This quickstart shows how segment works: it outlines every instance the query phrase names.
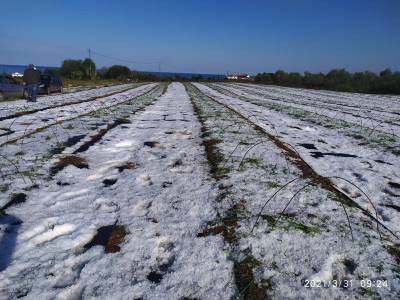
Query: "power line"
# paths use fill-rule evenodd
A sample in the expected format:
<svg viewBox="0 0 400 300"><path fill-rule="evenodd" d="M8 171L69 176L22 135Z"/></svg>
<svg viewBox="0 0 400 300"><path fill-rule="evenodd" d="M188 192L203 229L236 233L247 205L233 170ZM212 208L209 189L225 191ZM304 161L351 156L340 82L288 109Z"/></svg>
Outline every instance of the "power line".
<svg viewBox="0 0 400 300"><path fill-rule="evenodd" d="M92 50L91 52L96 55L106 58L115 60L127 63L138 64L157 64L158 62L159 61L147 62L136 61L120 58L119 58L112 56L106 55Z"/></svg>
<svg viewBox="0 0 400 300"><path fill-rule="evenodd" d="M157 68L159 72L162 72L164 67L166 66L175 69L181 69L180 67L169 63L167 63L161 60L149 61L137 61L124 58L121 58L113 56L108 55L89 49L90 53L94 54L98 56L113 60L131 64L136 64L153 65Z"/></svg>

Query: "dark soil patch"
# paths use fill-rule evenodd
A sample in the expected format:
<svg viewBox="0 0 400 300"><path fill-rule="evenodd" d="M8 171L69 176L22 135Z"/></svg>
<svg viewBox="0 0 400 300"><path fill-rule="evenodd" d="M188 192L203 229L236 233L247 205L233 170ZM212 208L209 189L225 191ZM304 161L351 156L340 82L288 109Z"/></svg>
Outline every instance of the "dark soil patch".
<svg viewBox="0 0 400 300"><path fill-rule="evenodd" d="M357 267L357 262L356 264L353 260L349 259L345 259L343 262L344 266L345 264L346 270L346 271L352 274L353 274L355 270Z"/></svg>
<svg viewBox="0 0 400 300"><path fill-rule="evenodd" d="M400 189L400 183L392 182L388 182L388 183L391 188Z"/></svg>
<svg viewBox="0 0 400 300"><path fill-rule="evenodd" d="M182 165L183 163L181 159L177 159L172 165L171 167L174 168Z"/></svg>
<svg viewBox="0 0 400 300"><path fill-rule="evenodd" d="M127 233L123 225L119 225L113 224L115 225L111 225L100 227L97 231L97 233L89 243L84 246L85 251L86 250L94 246L100 245L104 247L106 253L112 253L119 252L120 250L119 244L122 243Z"/></svg>
<svg viewBox="0 0 400 300"><path fill-rule="evenodd" d="M14 205L20 204L25 202L27 197L25 193L11 193L10 196L10 201L6 203L3 207L0 208L0 211L3 211L10 207Z"/></svg>
<svg viewBox="0 0 400 300"><path fill-rule="evenodd" d="M144 146L151 147L151 148L155 147L159 145L159 142L153 141L146 141L145 143L144 141Z"/></svg>
<svg viewBox="0 0 400 300"><path fill-rule="evenodd" d="M56 184L60 186L67 186L71 184L67 182L57 181Z"/></svg>
<svg viewBox="0 0 400 300"><path fill-rule="evenodd" d="M350 154L342 153L338 153L330 152L324 153L317 151L313 151L315 152L311 152L311 156L315 158L320 158L326 156L333 156L342 157L357 158L358 156Z"/></svg>
<svg viewBox="0 0 400 300"><path fill-rule="evenodd" d="M201 232L197 234L197 237L204 237L212 235L222 234L226 242L231 243L235 238L234 234L234 230L224 225L220 225L218 226L210 227L205 229Z"/></svg>
<svg viewBox="0 0 400 300"><path fill-rule="evenodd" d="M0 133L0 137L2 136L9 135L15 132L16 131L11 130L8 128L0 128L2 130L6 132L1 134Z"/></svg>
<svg viewBox="0 0 400 300"><path fill-rule="evenodd" d="M104 135L109 131L119 125L124 124L131 123L131 121L127 119L120 118L115 120L111 123L108 124L107 127L102 129L88 141L86 142L73 152L74 154L79 153L86 151L92 146L100 140L101 140Z"/></svg>
<svg viewBox="0 0 400 300"><path fill-rule="evenodd" d="M70 147L76 144L86 136L87 135L77 135L69 138L68 139L64 144L65 147Z"/></svg>
<svg viewBox="0 0 400 300"><path fill-rule="evenodd" d="M117 167L117 168L120 173L124 171L125 170L132 170L137 168L137 165L135 163L131 162L128 162L122 165Z"/></svg>
<svg viewBox="0 0 400 300"><path fill-rule="evenodd" d="M50 168L50 176L54 176L55 175L66 167L70 165L72 165L78 168L84 168L88 169L89 167L87 162L84 158L77 156L73 155L70 155L63 157L54 165Z"/></svg>
<svg viewBox="0 0 400 300"><path fill-rule="evenodd" d="M234 270L235 280L241 299L258 300L262 300L266 299L265 291L267 287L259 287L255 281L253 273L253 269L262 264L252 256L248 256L240 262L236 261L234 264Z"/></svg>
<svg viewBox="0 0 400 300"><path fill-rule="evenodd" d="M386 188L385 189L384 187L383 192L391 196L396 197L400 197L400 195L395 193L390 190Z"/></svg>
<svg viewBox="0 0 400 300"><path fill-rule="evenodd" d="M105 187L108 187L114 185L117 181L117 179L107 179L103 180L103 183Z"/></svg>
<svg viewBox="0 0 400 300"><path fill-rule="evenodd" d="M353 175L354 176L360 181L364 181L363 182L367 181L361 174L357 173L354 172Z"/></svg>
<svg viewBox="0 0 400 300"><path fill-rule="evenodd" d="M399 206L392 204L383 204L385 205L381 205L383 206L394 209L399 212L400 212L400 206Z"/></svg>
<svg viewBox="0 0 400 300"><path fill-rule="evenodd" d="M160 273L155 271L150 272L147 276L147 279L152 282L155 283L160 283L163 278L163 274Z"/></svg>
<svg viewBox="0 0 400 300"><path fill-rule="evenodd" d="M162 187L165 188L166 188L172 185L172 182L165 181L162 183Z"/></svg>
<svg viewBox="0 0 400 300"><path fill-rule="evenodd" d="M308 143L299 143L301 144L297 144L307 149L313 150L317 150L316 146L314 144Z"/></svg>
<svg viewBox="0 0 400 300"><path fill-rule="evenodd" d="M374 160L375 162L383 164L393 165L393 164L386 162L382 160L377 159L379 160Z"/></svg>

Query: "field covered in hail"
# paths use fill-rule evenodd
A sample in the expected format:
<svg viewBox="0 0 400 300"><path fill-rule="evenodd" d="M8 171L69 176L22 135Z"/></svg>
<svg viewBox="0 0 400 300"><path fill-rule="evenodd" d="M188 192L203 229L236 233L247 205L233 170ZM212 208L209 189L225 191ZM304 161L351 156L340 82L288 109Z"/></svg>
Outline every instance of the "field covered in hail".
<svg viewBox="0 0 400 300"><path fill-rule="evenodd" d="M124 299L400 299L400 97L332 92L235 83L174 83L134 83L39 98L37 103L27 103L23 100L0 103L0 299L85 299L89 298Z"/></svg>

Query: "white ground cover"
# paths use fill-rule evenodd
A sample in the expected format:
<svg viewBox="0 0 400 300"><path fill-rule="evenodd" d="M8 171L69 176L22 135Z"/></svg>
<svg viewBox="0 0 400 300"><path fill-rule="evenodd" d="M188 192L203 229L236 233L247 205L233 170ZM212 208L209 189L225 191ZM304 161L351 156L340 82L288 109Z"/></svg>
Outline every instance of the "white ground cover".
<svg viewBox="0 0 400 300"><path fill-rule="evenodd" d="M382 297L384 299L397 299L400 294L397 261L386 251L391 237L384 234L385 238L381 241L374 227L374 223L357 208L345 205L352 229L354 242L348 227L346 214L336 196L317 185L309 186L296 195L296 192L309 183L308 178L301 178L281 191L266 206L258 223L251 232L257 216L265 202L287 182L302 175L290 159L286 161L283 151L268 138L232 112L211 100L213 98L244 113L246 104L224 96L200 84L195 84L204 94L195 91L191 92L192 99L200 109L203 118L208 129L203 138L218 140L217 147L224 158L218 163L220 168L219 191L217 198L219 217L211 225L215 226L224 224L236 231L234 238L229 241L237 269L247 262L251 263L255 280L266 292L270 299L349 299ZM331 284L333 280L341 281L352 280L353 286L346 288L305 288L306 280L324 281ZM387 279L390 286L386 288L376 288L366 289L361 287L360 279ZM242 283L237 283L240 295L250 297ZM284 114L281 118L283 125L286 120ZM235 220L238 225L231 225ZM203 95L211 95L211 99ZM258 119L250 118L253 122Z"/></svg>
<svg viewBox="0 0 400 300"><path fill-rule="evenodd" d="M224 103L246 115L253 121L272 134L277 135L283 140L291 144L306 162L321 175L327 177L339 176L357 185L368 195L376 209L380 220L400 236L400 221L398 201L400 191L397 186L400 182L399 168L400 164L400 157L384 151L378 148L373 149L359 143L355 140L339 133L335 130L303 121L273 110L223 94L201 84L195 84L199 89L208 95ZM344 191L359 204L373 213L374 209L365 195L352 185L341 179L334 179L338 187ZM313 145L316 149L306 149L303 144ZM336 156L342 154L350 156Z"/></svg>
<svg viewBox="0 0 400 300"><path fill-rule="evenodd" d="M94 97L100 97L109 94L122 91L139 85L137 84L125 84L119 85L88 90L77 92L38 97L37 102L33 103L27 101L23 99L10 101L0 102L0 118L12 115L19 112L23 112L37 109L41 109L49 107L54 106L81 101L87 100Z"/></svg>
<svg viewBox="0 0 400 300"><path fill-rule="evenodd" d="M272 109L255 86L235 85L227 89L226 85L187 84L172 83L162 96L164 84L144 85L125 92L91 101L91 106L68 105L60 108L56 115L39 114L34 124L40 130L0 148L1 167L0 202L0 299L23 297L30 299L262 299L266 297L274 299L400 299L399 253L394 238L381 227L381 240L374 221L351 203L346 202L314 182L283 149L263 132L254 127L254 123L293 146L311 167L323 176L338 175L353 181L370 195L382 222L400 235L398 209L399 157L390 152L386 145L365 143L346 135L350 129L325 126L330 122L314 123L308 115L300 120L288 112ZM119 251L108 253L107 246L93 245L99 231L116 225L126 233L122 242L118 242ZM362 193L341 179L336 184L357 203L371 211L372 207ZM351 108L351 94L309 91L310 97L325 98L332 94L334 101ZM341 288L306 288L306 280L342 281ZM388 281L388 285L377 288L360 286L361 279ZM32 114L20 117L9 125L21 136L20 120L32 122ZM60 169L53 169L67 157L80 161ZM22 192L27 198L1 210L7 200L20 198ZM265 207L259 220L255 223L262 206L275 192L279 192ZM358 96L373 106L378 96ZM352 287L343 286L343 280L352 280ZM289 89L289 93L306 93ZM239 116L236 112L246 115L248 120ZM284 188L289 180L297 180ZM385 109L376 104L376 110ZM234 93L245 93L236 97Z"/></svg>
<svg viewBox="0 0 400 300"><path fill-rule="evenodd" d="M224 87L243 96L261 100L272 103L282 104L302 109L340 120L383 131L387 133L395 133L399 137L400 125L400 96L365 95L344 93L324 92L279 87L259 86L239 84L226 84Z"/></svg>
<svg viewBox="0 0 400 300"><path fill-rule="evenodd" d="M232 275L232 263L228 261L222 237L214 236L198 238L197 234L207 221L216 217L213 205L212 181L208 174L208 168L199 136L201 127L193 113L189 99L182 85L174 82L159 100L144 111L129 117L131 123L118 126L106 134L101 141L79 155L88 162L88 169L69 166L58 173L55 178L39 189L28 192L26 203L7 208L7 216L2 218L0 243L7 246L2 249L0 280L0 298L12 298L23 296L33 299L74 299L96 297L114 299L178 299L182 298L229 299L235 290ZM84 247L94 236L99 227L116 223L124 226L127 233L118 253L105 253L102 246ZM133 167L126 169L118 169L128 163Z"/></svg>
<svg viewBox="0 0 400 300"><path fill-rule="evenodd" d="M60 107L51 108L31 114L24 115L9 119L0 121L0 128L7 128L11 133L0 137L0 146L6 143L10 140L14 140L20 138L45 127L92 112L96 110L113 106L119 104L148 91L156 84L146 84L111 96L96 98L98 99L88 102L83 102Z"/></svg>
<svg viewBox="0 0 400 300"><path fill-rule="evenodd" d="M53 164L57 157L61 153L72 153L75 151L81 151L84 146L89 144L98 135L127 120L131 115L143 109L154 101L163 92L165 85L160 83L152 90L142 95L133 98L126 102L109 108L101 109L89 114L48 127L30 136L11 144L3 145L0 149L0 180L1 178L0 208L10 200L10 194L16 193L34 188L38 188L50 176L48 171L49 165Z"/></svg>

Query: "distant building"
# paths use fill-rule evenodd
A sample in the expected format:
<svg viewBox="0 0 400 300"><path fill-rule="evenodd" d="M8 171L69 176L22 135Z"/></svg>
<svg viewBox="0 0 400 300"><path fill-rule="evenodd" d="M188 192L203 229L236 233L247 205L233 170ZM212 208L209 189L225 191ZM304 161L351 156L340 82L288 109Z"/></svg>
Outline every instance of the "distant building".
<svg viewBox="0 0 400 300"><path fill-rule="evenodd" d="M14 77L23 77L23 74L22 74L18 72L14 72L14 74L13 72L11 76Z"/></svg>
<svg viewBox="0 0 400 300"><path fill-rule="evenodd" d="M238 79L241 80L250 80L251 78L251 76L245 73L241 73L243 74L238 75Z"/></svg>
<svg viewBox="0 0 400 300"><path fill-rule="evenodd" d="M250 76L251 75L244 73L242 73L238 75L234 74L227 74L225 78L228 80L243 80L254 81L254 77Z"/></svg>
<svg viewBox="0 0 400 300"><path fill-rule="evenodd" d="M237 80L238 78L238 76L234 74L227 74L226 77L226 79L231 80Z"/></svg>

